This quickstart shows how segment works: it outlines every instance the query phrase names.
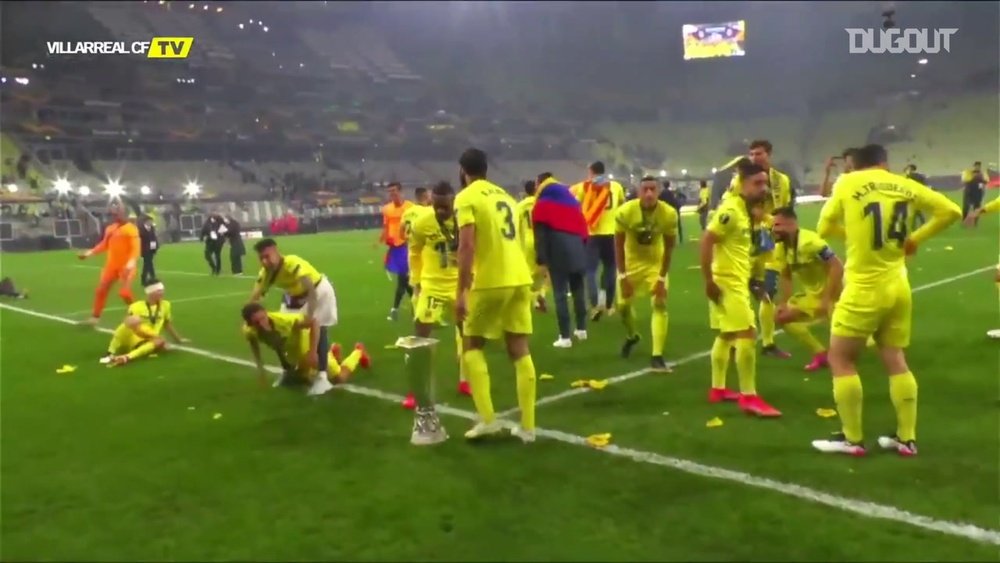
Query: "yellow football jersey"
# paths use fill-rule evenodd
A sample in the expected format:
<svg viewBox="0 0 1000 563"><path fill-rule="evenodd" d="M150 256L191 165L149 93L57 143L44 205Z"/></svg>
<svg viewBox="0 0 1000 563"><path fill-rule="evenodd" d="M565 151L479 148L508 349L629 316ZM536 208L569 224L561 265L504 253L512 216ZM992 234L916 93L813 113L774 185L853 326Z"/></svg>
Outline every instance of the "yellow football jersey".
<svg viewBox="0 0 1000 563"><path fill-rule="evenodd" d="M323 276L307 261L295 255L285 255L275 271L270 271L262 267L259 271L256 282L256 286L263 296L272 287L276 287L284 291L294 298L303 297L306 292L299 278L308 277L314 285L319 283Z"/></svg>
<svg viewBox="0 0 1000 563"><path fill-rule="evenodd" d="M776 245L774 259L781 271L787 267L802 287L802 291L811 296L821 295L826 290L827 274L827 262L835 255L826 242L813 231L801 228L790 244L780 242Z"/></svg>
<svg viewBox="0 0 1000 563"><path fill-rule="evenodd" d="M434 294L442 294L453 297L457 291L458 275L457 263L458 233L457 223L454 217L441 224L434 213L421 215L412 226L409 249L411 270L411 284L421 284L421 291L428 291Z"/></svg>
<svg viewBox="0 0 1000 563"><path fill-rule="evenodd" d="M402 215L401 221L402 237L404 241L408 241L411 235L412 228L418 219L427 214L433 215L433 208L428 205L423 205L415 204L404 211Z"/></svg>
<svg viewBox="0 0 1000 563"><path fill-rule="evenodd" d="M821 211L818 232L822 236L843 232L846 239L845 282L866 285L877 285L905 274L905 258L903 244L908 237L918 244L961 218L961 209L947 197L913 180L882 169L866 169L845 174L839 178L831 196ZM912 217L918 211L933 215L926 223L912 233L908 232Z"/></svg>
<svg viewBox="0 0 1000 563"><path fill-rule="evenodd" d="M772 167L768 171L768 192L764 200L764 210L767 217L763 223L769 225L770 215L775 209L788 206L792 203L791 183L788 176ZM734 173L729 188L722 199L728 199L739 195L739 177L734 168Z"/></svg>
<svg viewBox="0 0 1000 563"><path fill-rule="evenodd" d="M485 180L476 180L460 191L455 198L455 207L459 229L472 224L475 228L475 247L472 290L530 285L532 280L519 239L516 212L516 201L502 188Z"/></svg>
<svg viewBox="0 0 1000 563"><path fill-rule="evenodd" d="M699 197L698 210L701 211L707 210L710 204L711 192L710 188L707 187L699 189Z"/></svg>
<svg viewBox="0 0 1000 563"><path fill-rule="evenodd" d="M737 284L748 285L751 277L751 256L753 248L752 234L753 226L745 200L738 195L724 199L720 204L706 229L719 237L713 255L712 269L713 275L717 282L731 282Z"/></svg>
<svg viewBox="0 0 1000 563"><path fill-rule="evenodd" d="M264 344L284 356L288 362L295 364L308 349L309 344L308 340L309 336L308 330L296 326L298 322L304 319L304 315L295 313L268 312L267 315L271 323L271 331L264 331L254 326L244 324L243 329L244 337L248 340L255 340Z"/></svg>
<svg viewBox="0 0 1000 563"><path fill-rule="evenodd" d="M518 220L519 233L522 246L525 252L534 252L534 236L532 214L534 206L537 200L536 196L528 196L517 203L516 207Z"/></svg>
<svg viewBox="0 0 1000 563"><path fill-rule="evenodd" d="M142 326L145 330L154 334L159 335L165 323L170 321L172 308L170 302L166 300L162 300L156 304L150 304L145 301L136 301L129 305L127 311L127 316L134 316L140 318L142 322Z"/></svg>
<svg viewBox="0 0 1000 563"><path fill-rule="evenodd" d="M660 268L665 250L663 236L676 237L678 232L678 216L676 210L664 202L658 200L652 211L642 208L640 199L635 199L624 204L618 209L616 217L616 233L625 233L625 264L628 272L651 268Z"/></svg>

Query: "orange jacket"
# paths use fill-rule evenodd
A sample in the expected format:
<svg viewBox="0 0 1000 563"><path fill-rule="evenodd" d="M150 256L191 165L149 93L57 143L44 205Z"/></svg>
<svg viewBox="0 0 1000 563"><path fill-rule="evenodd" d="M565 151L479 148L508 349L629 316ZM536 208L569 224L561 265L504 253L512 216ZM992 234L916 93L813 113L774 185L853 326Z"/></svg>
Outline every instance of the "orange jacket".
<svg viewBox="0 0 1000 563"><path fill-rule="evenodd" d="M386 243L391 246L399 246L405 243L405 240L401 239L399 234L403 213L414 204L409 201L403 201L399 206L391 202L386 204L382 207L383 223L383 231L380 237L380 241Z"/></svg>
<svg viewBox="0 0 1000 563"><path fill-rule="evenodd" d="M89 253L97 254L107 251L105 268L117 269L124 268L130 264L134 266L140 254L140 239L137 227L130 222L114 223L107 226L102 239Z"/></svg>

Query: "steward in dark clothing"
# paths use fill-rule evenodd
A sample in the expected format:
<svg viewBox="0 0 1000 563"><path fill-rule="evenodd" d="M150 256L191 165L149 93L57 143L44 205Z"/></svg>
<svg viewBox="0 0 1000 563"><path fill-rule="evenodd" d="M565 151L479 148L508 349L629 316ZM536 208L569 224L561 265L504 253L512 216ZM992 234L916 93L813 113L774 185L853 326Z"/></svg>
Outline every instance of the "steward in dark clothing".
<svg viewBox="0 0 1000 563"><path fill-rule="evenodd" d="M241 224L230 216L223 219L223 223L226 228L224 236L229 242L230 246L230 257L232 274L237 275L242 274L243 268L242 263L242 259L246 252L241 232Z"/></svg>
<svg viewBox="0 0 1000 563"><path fill-rule="evenodd" d="M678 218L678 242L683 242L683 222L681 216L681 209L685 201L682 195L670 188L670 180L666 180L662 182L664 188L660 194L660 200L665 202L677 212Z"/></svg>
<svg viewBox="0 0 1000 563"><path fill-rule="evenodd" d="M212 214L207 216L204 222L199 239L205 243L205 247L204 256L210 267L211 275L217 275L221 274L221 251L225 241L224 233L220 233L220 229L225 230L222 217L217 214Z"/></svg>
<svg viewBox="0 0 1000 563"><path fill-rule="evenodd" d="M141 248L141 256L143 260L143 265L141 275L141 281L143 285L147 285L153 282L156 278L154 262L155 255L158 250L158 241L155 226L152 219L149 215L143 215L140 220L139 229Z"/></svg>
<svg viewBox="0 0 1000 563"><path fill-rule="evenodd" d="M982 171L981 161L973 163L973 168L968 170L963 171L961 180L964 188L963 195L963 218L967 217L970 213L982 207L983 200L986 186L989 180L989 176Z"/></svg>

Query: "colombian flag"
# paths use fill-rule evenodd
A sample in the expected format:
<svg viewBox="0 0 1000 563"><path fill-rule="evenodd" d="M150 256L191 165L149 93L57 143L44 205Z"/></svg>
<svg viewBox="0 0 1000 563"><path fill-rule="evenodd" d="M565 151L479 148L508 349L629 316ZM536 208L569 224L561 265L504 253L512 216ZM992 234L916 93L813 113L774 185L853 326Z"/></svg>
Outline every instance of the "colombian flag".
<svg viewBox="0 0 1000 563"><path fill-rule="evenodd" d="M558 182L553 178L548 178L538 186L537 199L533 209L532 218L533 223L546 225L554 230L578 236L584 239L588 237L587 223L582 212L580 203L573 195L568 186Z"/></svg>

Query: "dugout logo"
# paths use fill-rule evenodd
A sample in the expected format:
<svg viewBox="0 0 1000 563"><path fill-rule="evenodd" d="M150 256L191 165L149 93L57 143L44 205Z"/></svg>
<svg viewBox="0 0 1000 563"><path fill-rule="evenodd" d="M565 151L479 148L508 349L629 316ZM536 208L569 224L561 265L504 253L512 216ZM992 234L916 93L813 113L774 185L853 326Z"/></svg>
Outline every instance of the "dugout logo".
<svg viewBox="0 0 1000 563"><path fill-rule="evenodd" d="M885 53L896 54L936 54L942 51L950 52L950 39L959 29L952 28L929 29L925 28L885 29L863 28L844 28L849 36L849 53L854 54L881 54Z"/></svg>
<svg viewBox="0 0 1000 563"><path fill-rule="evenodd" d="M96 55L143 55L149 59L184 59L188 57L194 42L194 37L155 37L148 41L50 41L46 43L49 56Z"/></svg>

